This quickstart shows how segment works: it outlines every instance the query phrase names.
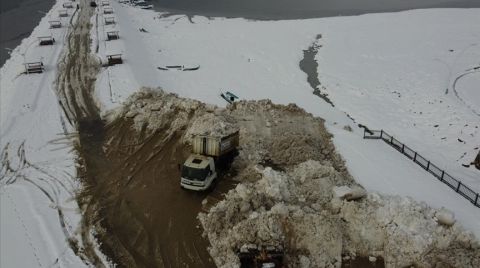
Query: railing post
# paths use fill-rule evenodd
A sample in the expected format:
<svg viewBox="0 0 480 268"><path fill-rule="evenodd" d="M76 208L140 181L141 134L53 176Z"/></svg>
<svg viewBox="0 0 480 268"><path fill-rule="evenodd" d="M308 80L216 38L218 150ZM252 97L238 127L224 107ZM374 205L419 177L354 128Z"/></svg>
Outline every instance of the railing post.
<svg viewBox="0 0 480 268"><path fill-rule="evenodd" d="M461 184L463 183L459 182L458 181L458 185L456 191L458 194Z"/></svg>
<svg viewBox="0 0 480 268"><path fill-rule="evenodd" d="M474 204L476 205L480 205L478 203L479 198L479 194L477 192Z"/></svg>
<svg viewBox="0 0 480 268"><path fill-rule="evenodd" d="M430 162L429 160L427 164L426 170L429 170Z"/></svg>
<svg viewBox="0 0 480 268"><path fill-rule="evenodd" d="M365 127L364 129L363 137L365 140L366 134L365 136L366 132Z"/></svg>
<svg viewBox="0 0 480 268"><path fill-rule="evenodd" d="M381 131L380 139L382 139L383 135L383 128Z"/></svg>
<svg viewBox="0 0 480 268"><path fill-rule="evenodd" d="M415 152L414 156L413 161L416 162L417 152Z"/></svg>
<svg viewBox="0 0 480 268"><path fill-rule="evenodd" d="M405 144L402 144L402 153L404 153L404 150Z"/></svg>
<svg viewBox="0 0 480 268"><path fill-rule="evenodd" d="M393 144L393 136L391 136L390 143L391 144Z"/></svg>
<svg viewBox="0 0 480 268"><path fill-rule="evenodd" d="M445 173L442 169L442 174L440 179L443 183L443 178Z"/></svg>

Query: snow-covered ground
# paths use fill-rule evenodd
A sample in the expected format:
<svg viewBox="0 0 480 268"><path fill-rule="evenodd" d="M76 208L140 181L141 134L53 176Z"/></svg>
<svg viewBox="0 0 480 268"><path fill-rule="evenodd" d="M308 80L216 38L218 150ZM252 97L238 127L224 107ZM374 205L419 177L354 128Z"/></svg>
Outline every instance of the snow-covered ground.
<svg viewBox="0 0 480 268"><path fill-rule="evenodd" d="M453 210L461 223L480 237L480 210L395 150L382 142L362 140L362 130L355 127L346 114L374 129L384 129L475 190L480 191L480 173L472 167L468 169L460 165L472 162L480 144L479 133L480 118L475 111L479 109L475 84L480 74L473 72L453 85L456 77L477 66L480 47L476 45L479 36L473 29L480 16L480 9L434 9L347 17L286 21L252 21L236 19L193 17L193 23L185 16L160 17L158 13L138 9L112 2L117 23L106 27L99 18L99 57L105 59L105 54L122 53L126 63L102 70L97 83L97 95L104 108L116 107L141 85L160 87L183 96L222 106L227 104L218 94L229 89L243 99L270 99L274 102L285 104L293 102L315 115L325 119L327 127L334 135L334 142L355 179L371 191L413 197L436 208L445 207ZM311 45L319 34L323 35L317 42L321 47L317 55L319 79L336 108L313 95L305 75L298 66L304 51ZM169 65L200 66L198 71L159 70ZM119 30L120 40L105 42L105 31ZM353 126L354 132L342 130L345 125Z"/></svg>
<svg viewBox="0 0 480 268"><path fill-rule="evenodd" d="M81 219L74 193L79 187L78 182L75 178L75 156L73 152L73 143L75 136L58 103L54 85L57 74L57 66L62 54L68 27L75 9L68 9L69 17L58 18L58 10L62 9L63 1L58 1L34 30L12 53L10 58L0 70L0 149L1 153L0 178L0 267L82 267L87 265L72 251L70 246L75 244L77 228ZM31 62L42 61L45 68L44 73L24 75L23 61ZM53 46L38 46L38 36L52 36L56 41ZM63 28L49 29L50 20L60 20Z"/></svg>
<svg viewBox="0 0 480 268"><path fill-rule="evenodd" d="M117 23L111 27L104 24L102 7L97 8L99 15L91 20L98 27L92 27L93 49L104 62L106 54L123 53L124 64L102 69L96 83L97 97L104 111L118 106L141 86L162 87L167 91L221 106L227 105L218 93L229 89L243 99L269 98L276 103L295 103L309 112L325 119L328 129L333 133L336 147L345 159L350 172L356 180L370 191L413 197L436 208L443 206L455 212L458 221L480 238L480 210L409 160L382 142L362 140L362 133L346 115L373 128L383 128L474 189L480 192L480 173L472 168L468 169L460 166L473 160L476 147L480 146L478 81L479 32L475 32L480 16L480 9L436 9L347 17L286 21L253 21L234 19L194 17L192 24L187 17L177 16L162 18L156 12L142 10L112 2ZM9 144L7 158L16 172L2 168L0 185L1 223L0 267L22 267L49 266L76 267L85 265L69 247L66 237L74 237L80 218L77 205L73 198L75 165L72 149L72 129L63 118L54 90L54 83L57 73L56 67L61 54L69 18L62 18L62 29L48 30L48 21L56 18L63 2L59 1L29 37L25 39L1 69L0 149ZM315 96L298 64L307 48L315 41L318 34L322 35L317 60L319 64L319 78L335 107ZM27 61L43 60L46 70L44 74L20 75L24 54ZM37 37L52 33L57 43L52 47L37 47ZM198 71L164 71L156 68L169 65L200 66ZM119 30L120 40L105 42L105 31ZM64 214L65 230L61 227L59 211ZM344 131L344 125L352 125L353 132ZM16 183L6 184L16 176Z"/></svg>
<svg viewBox="0 0 480 268"><path fill-rule="evenodd" d="M470 10L448 10L406 12L390 15L386 23L378 23L385 15L362 16L359 20L329 20L329 30L325 31L325 38L319 43L323 45L316 58L319 64L319 78L327 92L338 108L350 114L360 123L365 124L374 129L383 129L413 149L480 193L480 171L473 167L465 168L461 164L470 164L478 153L480 145L480 99L478 83L480 78L480 32L473 26L480 23L480 13L478 9ZM424 16L424 12L433 13Z"/></svg>

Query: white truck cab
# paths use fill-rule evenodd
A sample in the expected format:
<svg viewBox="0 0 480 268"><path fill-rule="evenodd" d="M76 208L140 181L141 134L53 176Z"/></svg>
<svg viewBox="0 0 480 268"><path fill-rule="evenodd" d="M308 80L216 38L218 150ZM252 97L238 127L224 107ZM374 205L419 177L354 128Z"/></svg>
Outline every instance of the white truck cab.
<svg viewBox="0 0 480 268"><path fill-rule="evenodd" d="M239 131L237 130L229 134L225 134L221 136L205 135L197 135L192 138L192 154L187 159L181 167L181 174L180 187L191 190L200 191L207 190L217 178L216 164L221 167L224 162L229 159L232 153L234 153L239 143Z"/></svg>
<svg viewBox="0 0 480 268"><path fill-rule="evenodd" d="M190 190L201 191L208 189L217 178L217 173L215 167L215 163L213 157L197 154L192 154L188 158L183 165L181 169L181 187L185 188Z"/></svg>

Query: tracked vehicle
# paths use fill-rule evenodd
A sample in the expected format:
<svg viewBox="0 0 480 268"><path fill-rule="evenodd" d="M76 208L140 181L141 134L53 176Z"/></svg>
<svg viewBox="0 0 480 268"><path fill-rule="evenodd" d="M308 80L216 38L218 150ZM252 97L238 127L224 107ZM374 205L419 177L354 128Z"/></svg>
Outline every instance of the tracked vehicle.
<svg viewBox="0 0 480 268"><path fill-rule="evenodd" d="M284 264L284 253L282 248L271 246L263 246L259 247L252 245L245 245L237 252L240 262L240 268L284 268L288 267Z"/></svg>

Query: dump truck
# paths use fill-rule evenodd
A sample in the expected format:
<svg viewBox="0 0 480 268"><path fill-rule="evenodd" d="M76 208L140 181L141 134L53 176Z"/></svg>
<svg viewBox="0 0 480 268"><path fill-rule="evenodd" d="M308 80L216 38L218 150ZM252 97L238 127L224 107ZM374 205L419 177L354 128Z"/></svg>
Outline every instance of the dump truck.
<svg viewBox="0 0 480 268"><path fill-rule="evenodd" d="M244 245L241 249L237 251L237 255L240 261L240 268L285 268L283 247L267 246L262 246L258 247L254 245Z"/></svg>
<svg viewBox="0 0 480 268"><path fill-rule="evenodd" d="M224 164L225 160L228 161L235 152L239 142L239 132L237 131L228 135L220 136L197 135L192 138L192 154L187 159L181 167L181 179L180 184L182 188L191 190L200 191L206 190L216 183L218 175L217 166Z"/></svg>

